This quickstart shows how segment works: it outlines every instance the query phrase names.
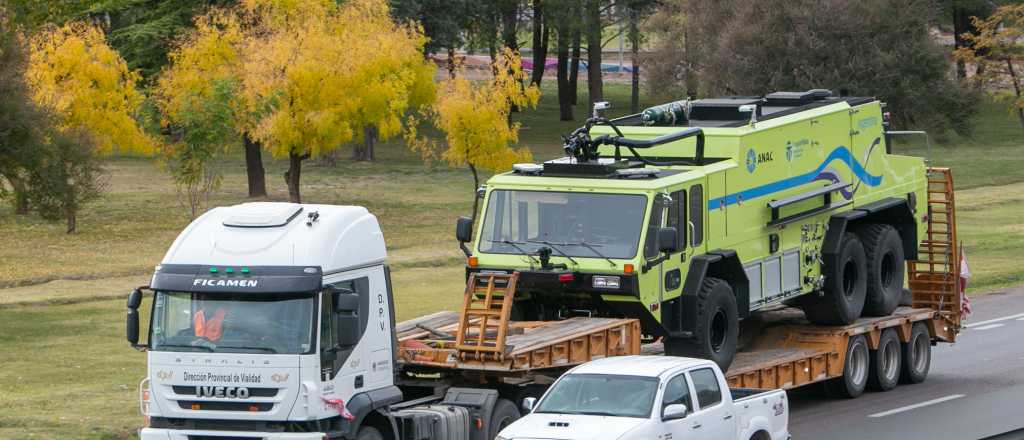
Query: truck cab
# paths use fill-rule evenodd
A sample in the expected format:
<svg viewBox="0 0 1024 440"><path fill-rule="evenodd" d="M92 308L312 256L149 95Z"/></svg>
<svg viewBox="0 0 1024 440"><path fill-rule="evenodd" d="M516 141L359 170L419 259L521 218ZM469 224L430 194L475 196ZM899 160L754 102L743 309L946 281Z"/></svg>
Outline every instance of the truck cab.
<svg viewBox="0 0 1024 440"><path fill-rule="evenodd" d="M724 376L716 364L707 360L672 357L626 356L593 361L570 370L555 382L539 401L529 400L524 403L531 412L502 431L497 440L537 439L573 439L619 440L664 438L682 438L788 440L788 404L785 390L730 390Z"/></svg>
<svg viewBox="0 0 1024 440"><path fill-rule="evenodd" d="M915 259L926 223L926 176L923 159L891 154L882 103L875 98L837 97L824 90L804 92L778 92L756 97L727 97L665 104L636 115L610 120L596 116L565 138L566 157L538 164L517 164L512 171L493 176L482 191L484 209L475 227L462 218L456 232L468 257L467 272L517 272L521 275L512 316L520 320L553 320L576 316L626 317L640 320L645 335L664 341L667 354L711 359L727 370L737 350L740 321L763 309L785 304L801 307L812 324L848 325L861 316L887 316L895 310L902 295L905 261Z"/></svg>
<svg viewBox="0 0 1024 440"><path fill-rule="evenodd" d="M140 431L141 439L244 438L257 431L262 439L289 439L356 438L355 427L363 425L382 432L390 426L373 411L402 399L402 392L394 385L393 313L384 242L376 218L360 207L271 203L251 203L233 207L215 208L197 219L177 238L156 270L148 287L153 293L147 344L138 344L138 310L143 292L138 290L129 297L128 333L131 344L148 351L148 372L139 389L148 425Z"/></svg>

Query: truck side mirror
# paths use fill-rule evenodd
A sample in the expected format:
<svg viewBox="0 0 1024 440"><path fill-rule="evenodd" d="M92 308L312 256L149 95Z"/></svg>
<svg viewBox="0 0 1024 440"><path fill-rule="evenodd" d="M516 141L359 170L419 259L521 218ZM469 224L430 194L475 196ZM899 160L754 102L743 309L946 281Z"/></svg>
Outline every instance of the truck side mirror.
<svg viewBox="0 0 1024 440"><path fill-rule="evenodd" d="M140 328L140 320L138 310L142 300L142 293L141 288L136 288L129 294L127 302L126 331L126 337L128 342L134 347L138 347Z"/></svg>
<svg viewBox="0 0 1024 440"><path fill-rule="evenodd" d="M350 289L341 287L331 286L327 286L328 291L331 293L336 323L335 332L335 340L339 349L346 349L357 344L360 338L359 317L359 310L360 300L359 295Z"/></svg>
<svg viewBox="0 0 1024 440"><path fill-rule="evenodd" d="M661 252L668 253L675 253L678 249L678 231L673 227L663 227L658 230L658 245Z"/></svg>
<svg viewBox="0 0 1024 440"><path fill-rule="evenodd" d="M359 296L350 290L348 289L334 289L332 292L334 308L334 313L357 313L359 308Z"/></svg>
<svg viewBox="0 0 1024 440"><path fill-rule="evenodd" d="M662 421L681 419L686 417L687 413L687 409L686 405L682 404L670 404L664 408L662 416Z"/></svg>
<svg viewBox="0 0 1024 440"><path fill-rule="evenodd" d="M467 217L460 217L457 219L456 230L456 236L457 240L461 243L466 243L472 241L472 220Z"/></svg>
<svg viewBox="0 0 1024 440"><path fill-rule="evenodd" d="M521 406L524 413L528 413L532 412L535 406L537 399L536 397L525 397L522 402Z"/></svg>

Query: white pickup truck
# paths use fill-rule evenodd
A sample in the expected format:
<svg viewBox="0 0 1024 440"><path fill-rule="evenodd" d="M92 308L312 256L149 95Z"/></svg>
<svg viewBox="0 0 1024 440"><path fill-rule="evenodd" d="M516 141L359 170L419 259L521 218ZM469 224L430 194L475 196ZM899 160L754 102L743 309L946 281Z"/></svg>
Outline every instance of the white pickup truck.
<svg viewBox="0 0 1024 440"><path fill-rule="evenodd" d="M530 413L502 430L495 440L556 439L582 439L605 440L654 439L665 440L686 438L756 440L789 440L787 394L782 390L765 391L729 388L723 374L714 362L700 359L663 356L625 356L600 359L578 366L560 377L537 402L534 398L524 399L523 406Z"/></svg>

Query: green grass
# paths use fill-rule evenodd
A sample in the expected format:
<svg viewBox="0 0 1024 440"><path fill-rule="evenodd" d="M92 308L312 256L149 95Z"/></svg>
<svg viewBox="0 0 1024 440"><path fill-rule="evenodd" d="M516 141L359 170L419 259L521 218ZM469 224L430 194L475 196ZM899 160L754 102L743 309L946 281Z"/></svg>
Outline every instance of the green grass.
<svg viewBox="0 0 1024 440"><path fill-rule="evenodd" d="M109 161L109 188L101 199L87 206L79 219L80 234L64 235L62 224L13 215L8 205L0 205L0 339L0 438L129 438L142 420L137 411L136 387L144 372L145 355L130 349L124 341L124 296L131 287L145 283L150 271L188 220L165 173L147 160L126 158ZM307 202L362 205L378 216L385 234L392 266L398 319L402 320L439 310L457 308L463 288L462 258L452 235L455 217L467 214L472 205L473 185L469 171L438 165L426 167L397 140L379 145L377 163L352 163L344 159L334 168L308 163L303 173L303 195ZM965 241L973 273L972 292L1024 283L1024 266L1019 265L1019 249L1024 248L1024 172L1024 143L1017 123L1001 107L986 105L978 119L974 139L953 138L933 147L932 165L954 167L961 238ZM562 155L559 135L575 129L588 112L584 90L575 109L576 121L560 122L552 81L548 80L539 109L514 115L523 125L521 143L531 148L539 161ZM245 177L241 157L231 157L224 166L224 185L211 200L215 206L245 202ZM267 182L271 200L287 200L282 161L267 161ZM614 104L611 117L628 113L628 85L607 84L605 98ZM924 148L908 142L898 146L896 151L924 155Z"/></svg>

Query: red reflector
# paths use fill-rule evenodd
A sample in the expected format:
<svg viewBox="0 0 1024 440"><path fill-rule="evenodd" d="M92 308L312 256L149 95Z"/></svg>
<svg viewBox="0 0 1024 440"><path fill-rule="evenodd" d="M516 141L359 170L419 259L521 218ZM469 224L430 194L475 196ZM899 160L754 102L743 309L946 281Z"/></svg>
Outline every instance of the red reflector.
<svg viewBox="0 0 1024 440"><path fill-rule="evenodd" d="M476 418L475 420L475 424L477 429L482 429L483 425L482 420L481 418Z"/></svg>
<svg viewBox="0 0 1024 440"><path fill-rule="evenodd" d="M249 411L254 412L258 412L259 410L259 406L257 405L250 405L249 407Z"/></svg>
<svg viewBox="0 0 1024 440"><path fill-rule="evenodd" d="M570 273L566 273L568 274L559 274L558 278L560 283L568 283L573 281L574 279L574 275Z"/></svg>

